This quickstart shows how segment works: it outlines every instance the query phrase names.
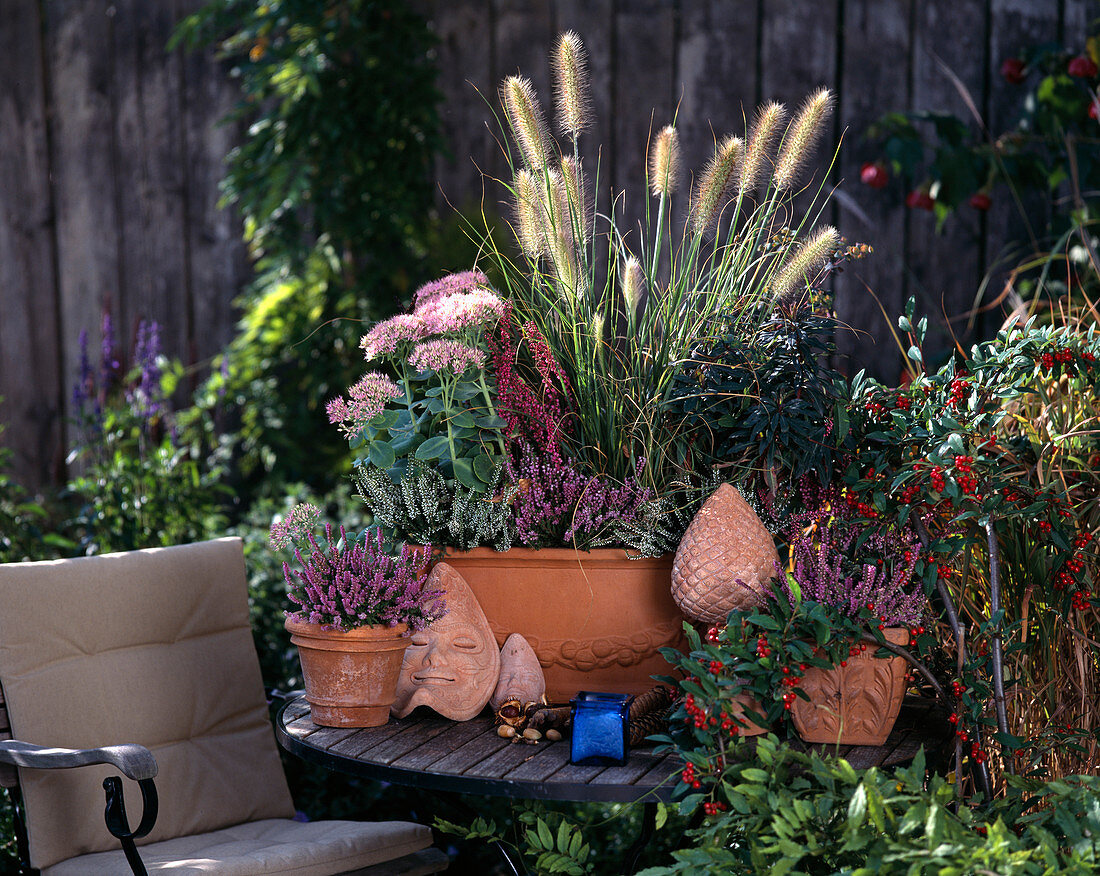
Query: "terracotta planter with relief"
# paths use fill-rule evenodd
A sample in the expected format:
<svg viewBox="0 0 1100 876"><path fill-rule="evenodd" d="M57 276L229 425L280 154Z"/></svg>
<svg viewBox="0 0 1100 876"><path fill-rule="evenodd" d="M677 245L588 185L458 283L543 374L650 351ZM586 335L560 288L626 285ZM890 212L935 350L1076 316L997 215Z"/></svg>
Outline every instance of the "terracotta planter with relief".
<svg viewBox="0 0 1100 876"><path fill-rule="evenodd" d="M313 723L333 727L369 727L382 725L388 721L390 708L396 696L396 687L404 653L411 639L404 635L408 627L403 623L393 627L369 626L345 632L322 629L320 624L301 623L287 618L284 625L291 634L291 640L298 648L302 666L306 700L310 703Z"/></svg>
<svg viewBox="0 0 1100 876"><path fill-rule="evenodd" d="M897 719L905 692L908 663L903 657L877 658L873 655L878 647L868 644L867 650L847 660L847 666L837 666L829 670L811 668L804 674L801 686L810 698L810 703L798 697L792 702L791 714L796 731L805 742L879 746L886 741ZM891 644L903 646L909 643L909 631L900 627L885 629L884 636Z"/></svg>
<svg viewBox="0 0 1100 876"><path fill-rule="evenodd" d="M563 703L582 690L631 694L645 693L657 683L650 676L669 673L670 666L657 650L664 646L684 648L683 616L671 596L672 556L631 561L622 550L602 549L586 552L560 548L536 550L518 547L505 552L480 547L464 553L448 550L444 560L463 576L479 601L500 646L513 633L522 633L534 650L544 671L548 700Z"/></svg>

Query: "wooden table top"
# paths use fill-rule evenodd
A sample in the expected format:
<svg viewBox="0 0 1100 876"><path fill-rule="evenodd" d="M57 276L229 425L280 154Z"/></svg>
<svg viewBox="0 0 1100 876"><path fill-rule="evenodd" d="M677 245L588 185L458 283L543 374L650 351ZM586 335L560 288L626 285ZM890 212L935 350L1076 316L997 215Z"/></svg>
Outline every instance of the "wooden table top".
<svg viewBox="0 0 1100 876"><path fill-rule="evenodd" d="M499 737L488 712L467 722L454 722L421 709L403 720L391 718L386 725L366 729L321 727L311 722L309 704L301 697L284 704L276 719L276 735L282 747L305 760L338 771L372 779L439 791L550 800L630 802L641 799L668 801L683 764L674 754L657 755L653 747L632 748L625 766L578 766L570 764L569 740L529 744ZM949 733L944 722L935 719L931 701L907 702L889 739L883 747L806 745L793 738L790 744L844 756L855 768L897 766L909 762L921 746L941 745Z"/></svg>

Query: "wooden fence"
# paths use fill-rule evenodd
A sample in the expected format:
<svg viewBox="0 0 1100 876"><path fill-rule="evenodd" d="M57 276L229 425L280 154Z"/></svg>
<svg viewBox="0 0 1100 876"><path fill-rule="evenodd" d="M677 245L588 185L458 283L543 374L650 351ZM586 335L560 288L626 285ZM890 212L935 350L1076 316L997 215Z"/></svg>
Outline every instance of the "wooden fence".
<svg viewBox="0 0 1100 876"><path fill-rule="evenodd" d="M893 377L899 363L871 288L891 315L913 293L932 314L965 312L1014 221L1012 209L997 203L987 216L962 216L938 238L929 214L905 211L898 191L875 192L858 184L858 167L874 153L859 137L869 122L888 110L909 108L968 113L947 69L964 85L994 130L1007 123L1013 96L996 73L1001 59L1028 43L1056 39L1081 48L1097 0L435 0L417 0L439 38L441 109L451 153L437 163L441 197L458 207L483 199L497 210L503 189L481 176L502 177L503 168L489 106L500 78L521 69L549 97L547 52L557 31L574 28L588 46L597 124L589 139L600 146L601 181L626 194L625 215L641 214L647 134L677 115L687 167L700 167L721 134L743 130L745 117L763 99L796 103L817 84L831 85L839 96L835 136L847 131L835 181L844 182L830 217L849 239L872 243L876 254L847 272L838 306L841 316L865 333L841 338L842 354ZM15 450L16 476L33 487L62 478L68 400L78 371L78 333L87 328L94 349L102 313L110 313L127 350L138 318L159 321L168 353L201 366L233 335L232 300L249 275L238 220L215 207L223 157L234 143L235 130L216 124L237 99L226 69L210 55L164 52L172 24L201 0L2 0L0 14L0 379L2 443Z"/></svg>

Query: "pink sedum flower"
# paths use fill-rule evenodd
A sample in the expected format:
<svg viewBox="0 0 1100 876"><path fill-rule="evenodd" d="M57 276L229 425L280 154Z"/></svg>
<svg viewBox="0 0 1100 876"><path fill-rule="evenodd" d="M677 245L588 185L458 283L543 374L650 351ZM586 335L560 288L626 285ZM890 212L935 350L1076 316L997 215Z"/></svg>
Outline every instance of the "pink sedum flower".
<svg viewBox="0 0 1100 876"><path fill-rule="evenodd" d="M416 292L414 298L414 309L418 311L423 307L439 299L452 295L467 292L481 286L488 286L488 279L481 271L471 270L449 275L421 286Z"/></svg>
<svg viewBox="0 0 1100 876"><path fill-rule="evenodd" d="M499 297L487 289L477 288L471 291L434 298L418 308L415 315L423 320L429 334L436 335L447 334L459 332L468 327L496 323L505 315L507 306Z"/></svg>
<svg viewBox="0 0 1100 876"><path fill-rule="evenodd" d="M373 326L361 340L360 345L364 351L366 360L370 361L384 355L392 354L402 342L416 343L427 337L430 333L422 318L414 314L399 314Z"/></svg>
<svg viewBox="0 0 1100 876"><path fill-rule="evenodd" d="M349 435L356 434L372 419L383 410L388 402L403 395L403 389L387 376L378 372L370 372L349 389L347 399L339 397L330 401L326 408L330 423L337 424Z"/></svg>
<svg viewBox="0 0 1100 876"><path fill-rule="evenodd" d="M436 339L419 343L413 350L408 359L410 365L420 371L430 370L436 372L449 371L459 376L472 366L479 369L484 367L487 355L482 351L457 341L448 339Z"/></svg>
<svg viewBox="0 0 1100 876"><path fill-rule="evenodd" d="M293 507L283 520L277 522L272 525L269 532L269 544L276 549L281 549L304 538L312 532L321 513L318 507L309 503L300 503Z"/></svg>

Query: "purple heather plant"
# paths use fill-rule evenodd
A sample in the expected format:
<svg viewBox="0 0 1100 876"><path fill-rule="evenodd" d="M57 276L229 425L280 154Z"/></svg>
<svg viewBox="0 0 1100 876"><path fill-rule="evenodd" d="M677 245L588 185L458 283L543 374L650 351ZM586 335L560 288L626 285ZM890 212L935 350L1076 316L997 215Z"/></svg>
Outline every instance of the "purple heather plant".
<svg viewBox="0 0 1100 876"><path fill-rule="evenodd" d="M325 525L323 546L312 531L304 531L305 524L317 518L308 507L301 515L291 514L282 526L272 527L271 540L273 545L284 545L291 541L297 542L293 553L299 567L293 570L288 562L282 564L288 591L288 600L299 608L286 613L289 618L300 622L321 624L324 628L347 631L366 626L379 625L391 627L404 623L413 631L422 629L446 612L442 591L428 589L425 570L429 557L405 545L396 557L385 551L381 530L363 537L362 542L349 536L342 525L336 538L331 524Z"/></svg>
<svg viewBox="0 0 1100 876"><path fill-rule="evenodd" d="M562 460L557 454L538 454L529 446L523 446L513 467L513 480L521 486L512 503L519 543L532 547L570 545L585 549L615 542L611 532L612 525L628 525L639 518L644 506L653 499L652 491L639 485L638 476L645 467L645 459L637 460L635 474L621 484L607 477L586 475Z"/></svg>
<svg viewBox="0 0 1100 876"><path fill-rule="evenodd" d="M790 530L791 572L786 576L780 569L780 583L793 607L801 598L833 606L846 615L857 618L862 608L870 607L886 626L915 625L920 621L926 601L919 581L913 575L920 552L919 540L913 532L895 527L876 527L868 531L864 522L850 521L822 510L815 523L806 526L806 514Z"/></svg>

